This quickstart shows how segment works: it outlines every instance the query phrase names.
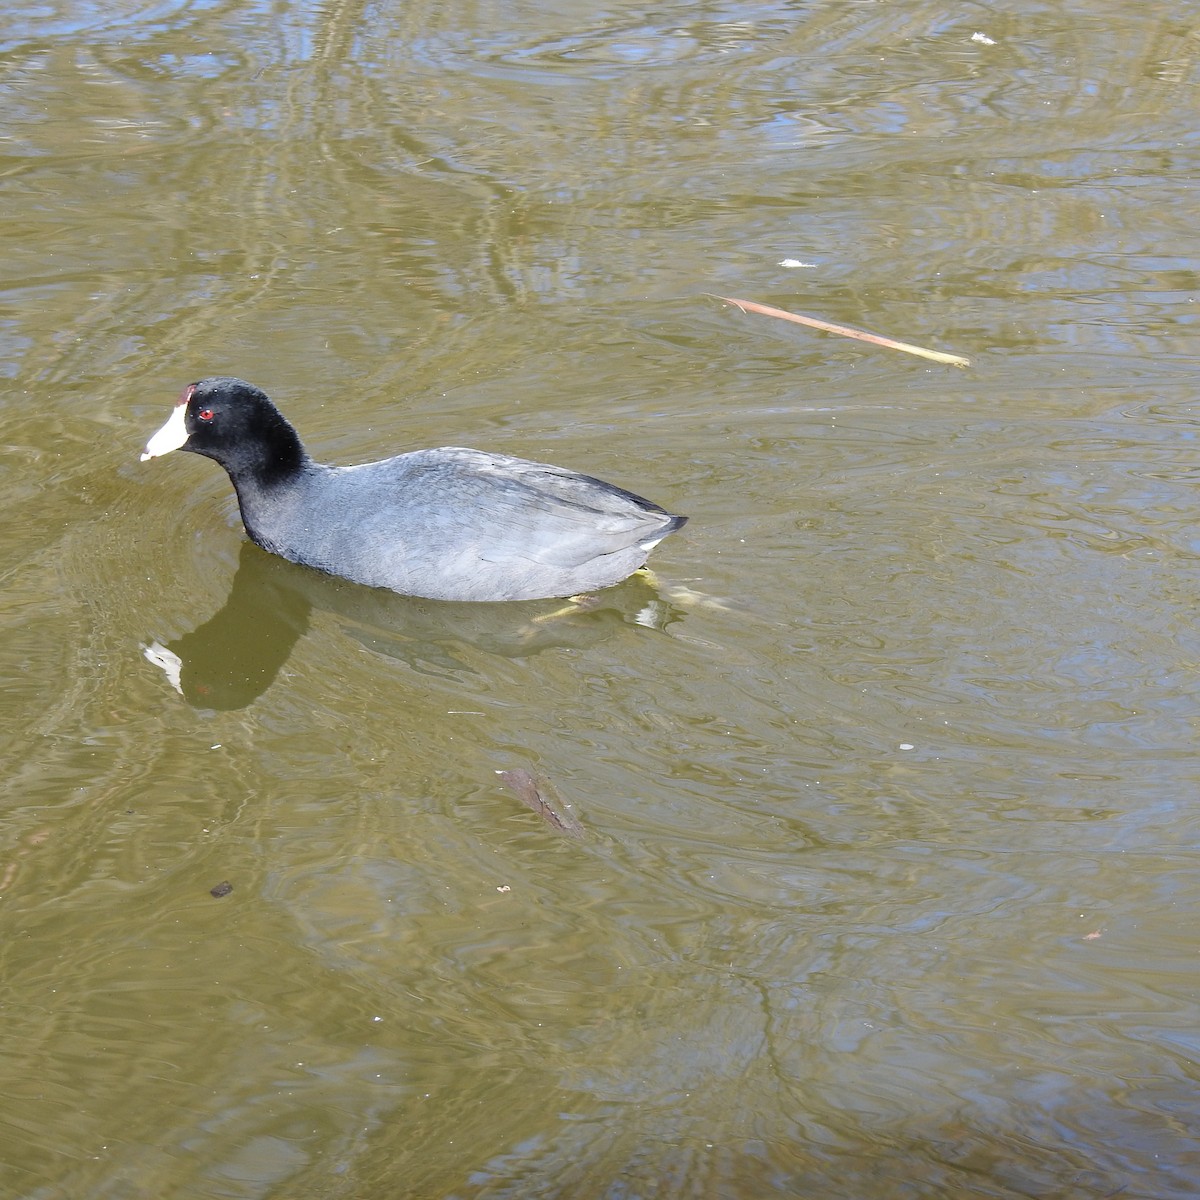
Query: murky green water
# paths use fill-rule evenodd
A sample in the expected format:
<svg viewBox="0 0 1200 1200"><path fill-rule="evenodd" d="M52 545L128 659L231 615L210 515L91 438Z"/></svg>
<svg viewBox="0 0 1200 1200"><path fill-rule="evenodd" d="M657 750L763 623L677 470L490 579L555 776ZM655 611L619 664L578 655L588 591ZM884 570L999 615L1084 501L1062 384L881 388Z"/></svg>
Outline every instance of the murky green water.
<svg viewBox="0 0 1200 1200"><path fill-rule="evenodd" d="M0 1195L33 1198L442 1198L1188 1197L1200 1192L1200 1054L1197 443L1197 27L1190 7L1068 3L951 10L922 1L755 4L387 4L60 0L0 14L2 302L0 313L0 653L3 765L0 865ZM545 623L546 605L456 606L406 600L317 577L246 546L225 475L195 456L136 461L182 385L207 373L239 373L271 391L319 457L345 463L450 442L559 462L645 493L692 522L654 555L661 586L623 584L593 610ZM972 356L965 372L738 313L707 294L743 295ZM495 772L537 770L574 806L586 836L566 839L524 807ZM682 584L725 605L683 607Z"/></svg>

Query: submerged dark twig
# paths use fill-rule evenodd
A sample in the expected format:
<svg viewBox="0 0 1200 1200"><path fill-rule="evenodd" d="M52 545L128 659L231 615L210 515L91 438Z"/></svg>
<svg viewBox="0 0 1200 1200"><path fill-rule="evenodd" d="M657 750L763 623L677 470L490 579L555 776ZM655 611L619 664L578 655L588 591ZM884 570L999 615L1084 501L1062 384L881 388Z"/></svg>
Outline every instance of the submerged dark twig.
<svg viewBox="0 0 1200 1200"><path fill-rule="evenodd" d="M524 768L496 771L500 779L515 793L522 802L545 820L552 828L566 836L579 839L585 835L584 827L570 810L571 805L562 801L561 797L549 782Z"/></svg>

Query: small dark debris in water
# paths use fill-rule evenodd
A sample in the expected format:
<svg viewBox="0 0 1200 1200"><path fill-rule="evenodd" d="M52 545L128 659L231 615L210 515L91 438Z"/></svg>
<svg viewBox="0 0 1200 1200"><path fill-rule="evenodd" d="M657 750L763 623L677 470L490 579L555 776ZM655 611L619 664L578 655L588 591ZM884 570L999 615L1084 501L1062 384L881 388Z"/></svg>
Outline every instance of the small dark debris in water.
<svg viewBox="0 0 1200 1200"><path fill-rule="evenodd" d="M515 768L510 770L497 770L497 774L504 783L513 790L521 801L546 821L556 831L573 838L583 838L585 829L571 811L571 805L564 802L550 783L523 768Z"/></svg>
<svg viewBox="0 0 1200 1200"><path fill-rule="evenodd" d="M233 891L233 885L227 880L222 882L210 889L210 894L215 898L222 898Z"/></svg>

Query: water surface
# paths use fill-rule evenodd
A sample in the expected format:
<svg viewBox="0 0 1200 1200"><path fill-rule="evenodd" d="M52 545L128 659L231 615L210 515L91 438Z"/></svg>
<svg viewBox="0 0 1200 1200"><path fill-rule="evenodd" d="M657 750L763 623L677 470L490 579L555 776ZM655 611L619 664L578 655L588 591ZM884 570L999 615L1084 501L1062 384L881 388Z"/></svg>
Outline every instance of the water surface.
<svg viewBox="0 0 1200 1200"><path fill-rule="evenodd" d="M1195 1197L1198 1179L1197 596L1196 36L1190 9L1070 3L953 11L918 0L893 3L415 4L60 0L0 14L4 288L0 310L0 668L3 678L0 1192L19 1197L447 1198ZM244 375L275 396L319 458L350 463L424 445L463 444L561 463L645 493L692 522L655 552L658 585L629 581L588 611L543 621L554 605L440 605L358 589L275 560L246 544L224 474L197 456L136 460L183 384L213 372ZM964 372L736 312L710 294L747 296L969 355ZM572 805L586 836L567 839L523 806L495 772L539 771Z"/></svg>

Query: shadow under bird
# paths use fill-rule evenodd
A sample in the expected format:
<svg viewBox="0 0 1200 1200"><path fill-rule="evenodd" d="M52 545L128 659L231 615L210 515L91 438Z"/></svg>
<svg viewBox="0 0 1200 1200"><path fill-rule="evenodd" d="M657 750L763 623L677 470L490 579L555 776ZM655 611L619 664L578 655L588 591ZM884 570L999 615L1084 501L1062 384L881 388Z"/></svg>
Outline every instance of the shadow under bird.
<svg viewBox="0 0 1200 1200"><path fill-rule="evenodd" d="M311 460L294 429L262 390L238 378L210 377L185 387L165 425L146 443L142 461L179 449L208 456L225 468L235 489L245 530L253 542L285 559L366 585L438 600L490 601L562 598L614 585L643 566L653 546L687 522L643 498L599 479L551 465L460 447L421 450L346 468Z"/></svg>

